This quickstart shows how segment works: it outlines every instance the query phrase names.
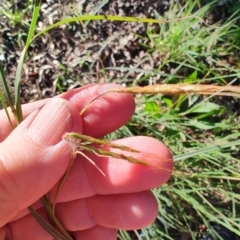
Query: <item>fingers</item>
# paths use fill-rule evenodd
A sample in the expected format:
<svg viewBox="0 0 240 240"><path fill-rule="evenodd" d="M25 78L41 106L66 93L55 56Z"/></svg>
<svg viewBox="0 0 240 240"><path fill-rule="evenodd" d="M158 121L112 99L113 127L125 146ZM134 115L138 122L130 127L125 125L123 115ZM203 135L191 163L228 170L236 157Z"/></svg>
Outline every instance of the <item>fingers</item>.
<svg viewBox="0 0 240 240"><path fill-rule="evenodd" d="M1 239L8 239L21 240L25 239L44 240L53 240L53 237L42 228L31 215L29 215L24 218L25 219L19 220L9 224L11 226L9 227L7 226L1 229L0 230L0 235ZM119 230L111 228L107 228L97 225L92 228L81 231L74 232L73 234L76 240L97 240L101 239L108 240L112 240L117 239L117 235L118 231Z"/></svg>
<svg viewBox="0 0 240 240"><path fill-rule="evenodd" d="M5 203L1 207L6 211L2 215L2 220L6 221L14 217L15 214L34 202L56 183L56 179L59 179L63 174L71 158L70 149L66 143L53 153L48 147L41 145L43 136L50 141L45 145L52 145L61 140L59 133L61 124L72 121L75 125L75 127L63 129L63 132L69 131L82 132L83 130L82 125L89 129L84 130L86 134L91 134L95 136L103 135L124 124L132 115L134 108L134 101L130 94L111 94L103 96L102 99L96 100L99 103L94 107L95 101L83 115L83 123L79 113L86 104L101 93L106 92L108 88L116 87L116 85L98 85L100 86L87 87L81 90L74 90L62 95L61 98L67 99L73 105L66 103L71 114L60 116L54 127L52 125L55 121L50 116L54 117L54 113L57 117L59 112L65 112L61 110L56 111L56 106L54 105L43 114L40 113L45 109L45 105L51 100L44 100L39 102L24 106L24 117L29 117L22 124L18 126L6 140L1 144L0 149L1 158L0 171L1 173L0 182L5 191L3 190ZM3 140L10 134L11 130L5 117L5 121L1 126L0 133ZM28 135L27 130L30 127L32 136L36 138L35 141ZM4 119L5 113L1 112L0 119ZM115 114L112 118L113 112L117 109L121 110ZM36 193L36 189L39 190L37 194L30 194L32 191ZM48 161L51 154L53 154L51 160L53 161ZM57 157L60 164L56 167L57 161ZM31 122L35 122L34 126L31 127ZM73 114L73 119L67 117ZM58 169L53 171L53 166ZM8 218L3 217L8 213ZM49 164L44 165L44 161ZM0 227L2 223L0 218Z"/></svg>
<svg viewBox="0 0 240 240"><path fill-rule="evenodd" d="M10 124L8 119L4 110L0 110L0 123L1 121L0 130L0 142L2 142L12 131L13 130L11 125ZM34 103L30 103L28 104L22 105L23 113L23 117L24 119L33 112L45 105L49 100L50 99L46 99L44 100L38 101ZM11 122L12 122L14 126L16 126L16 122L14 118L13 114L11 114L11 110L9 108L9 113L11 118Z"/></svg>
<svg viewBox="0 0 240 240"><path fill-rule="evenodd" d="M39 224L30 213L24 217L20 219L10 223L7 225L3 227L3 229L7 229L8 234L7 235L4 239L23 240L23 239L46 240L53 240L53 237L45 230ZM40 209L36 211L46 220L48 219L47 213L44 209Z"/></svg>
<svg viewBox="0 0 240 240"><path fill-rule="evenodd" d="M131 153L130 155L149 163L153 167L130 163L125 160L98 156L94 154L90 154L86 153L96 164L100 168L104 175L86 159L79 155L75 160L74 164L59 193L57 198L57 202L63 202L91 196L98 194L114 194L136 192L144 191L156 187L160 186L170 178L173 168L172 156L167 147L163 144L155 139L147 137L133 137L120 140L113 142L131 147L142 152L139 154L135 154ZM53 199L56 194L57 184L51 193Z"/></svg>
<svg viewBox="0 0 240 240"><path fill-rule="evenodd" d="M0 146L0 189L1 195L0 214L0 226L2 226L13 218L19 212L38 200L43 195L51 189L65 172L69 164L72 154L72 150L68 143L62 140L62 135L68 131L82 131L81 118L77 110L70 104L66 101L61 99L51 99L41 110L37 110L28 116L9 136Z"/></svg>
<svg viewBox="0 0 240 240"><path fill-rule="evenodd" d="M56 214L68 231L78 231L88 229L98 225L108 228L122 229L129 230L141 228L151 224L156 218L158 211L158 207L156 199L150 191L144 191L144 192L124 194L104 195L98 195L82 200L76 200L71 202L61 203L56 205Z"/></svg>
<svg viewBox="0 0 240 240"><path fill-rule="evenodd" d="M122 126L128 121L129 121L133 114L135 109L135 103L133 98L131 94L108 93L108 94L102 96L93 102L91 104L82 115L83 121L83 134L92 136L97 137L103 136L117 129ZM107 84L103 85L97 85L92 87L86 88L82 91L70 98L70 101L77 98L82 100L78 102L77 108L80 111L93 99L101 94L106 93L109 89L118 88L121 86L114 84Z"/></svg>
<svg viewBox="0 0 240 240"><path fill-rule="evenodd" d="M154 196L150 191L144 191L146 192L123 194L116 194L107 196L103 195L98 195L82 200L77 200L70 202L57 204L55 209L57 217L62 223L65 229L73 233L76 239L86 240L91 239L101 239L112 240L117 238L117 229L123 229L128 230L139 229L152 223L156 218L158 211L158 206ZM20 219L10 223L9 224L10 229L6 231L7 226L5 226L5 234L11 235L13 240L32 239L36 240L41 239L51 240L52 238L36 221L29 213L28 215ZM48 218L43 208L37 211L47 220ZM4 235L3 228L2 231Z"/></svg>
<svg viewBox="0 0 240 240"><path fill-rule="evenodd" d="M57 181L64 173L68 166L71 156L71 150L68 144L61 140L63 132L74 131L97 137L104 135L120 127L130 119L134 110L134 102L131 95L113 93L107 94L96 100L88 107L81 117L79 113L87 103L110 88L117 87L113 85L100 85L71 91L59 97L69 101L60 101L64 106L65 110L56 110L56 103L49 108L49 99L24 107L24 115L27 119L10 134L11 128L0 129L1 138L6 139L0 147L0 188L3 198L3 204L0 208L0 227L11 220L17 213L33 203L52 188ZM120 154L126 154L149 163L150 167L131 163L123 160L87 153L88 157L92 159L102 171L104 175L87 160L82 156L78 156L61 190L57 199L58 204L56 209L57 213L69 230L76 232L76 239L80 236L86 239L90 236L97 236L101 232L107 235L116 234L115 228L129 229L144 227L155 219L157 212L157 205L152 194L145 190L159 186L168 180L171 174L173 166L171 154L163 144L151 138L141 137L120 140L115 142L140 150L140 154L122 152L118 149L114 151ZM15 221L16 227L19 220L24 225L22 221L29 215ZM53 197L56 193L56 187L52 192ZM90 229L94 230L95 235L91 235ZM4 116L0 112L0 119ZM113 212L105 216L108 211ZM57 126L52 126L53 121ZM63 111L63 115L57 114ZM97 225L103 226L98 229ZM78 210L81 214L77 216ZM110 229L115 231L107 231Z"/></svg>
<svg viewBox="0 0 240 240"><path fill-rule="evenodd" d="M77 231L89 229L94 227L99 223L95 221L95 220L91 215L91 211L89 208L88 203L88 199L78 199L80 200L76 200L68 202L56 204L55 211L57 217L68 231Z"/></svg>
<svg viewBox="0 0 240 240"><path fill-rule="evenodd" d="M106 240L113 240L117 239L117 233L118 233L117 229L106 228L101 226L98 226L98 225L90 229L87 229L83 231L79 231L74 233L75 239L78 240L90 240L88 239L95 240L103 239Z"/></svg>
<svg viewBox="0 0 240 240"><path fill-rule="evenodd" d="M131 94L108 93L93 102L86 110L83 114L83 134L89 135L97 137L102 136L109 133L125 124L131 117L134 112L135 106L134 100ZM106 84L100 85L89 86L82 88L72 90L56 97L58 98L62 98L69 101L78 111L80 113L83 108L92 100L109 89L115 88L121 86L114 84ZM1 123L0 130L0 141L4 140L8 136L12 130L7 118L4 110L0 110L0 119ZM46 99L32 103L23 105L23 113L24 119L35 110L40 108L44 106L50 99ZM12 121L15 123L13 115L12 117Z"/></svg>
<svg viewBox="0 0 240 240"><path fill-rule="evenodd" d="M85 166L85 170L90 184L96 193L101 194L123 193L144 191L152 188L160 186L170 178L173 167L172 155L166 146L154 138L138 136L140 137L134 137L113 141L118 144L127 146L139 151L139 154L123 152L125 155L129 155L145 162L151 166L130 163L125 160L113 158L108 158L94 155L94 154L89 155L97 165L103 172L105 176L97 169L93 166L87 160ZM121 153L122 151L117 151Z"/></svg>

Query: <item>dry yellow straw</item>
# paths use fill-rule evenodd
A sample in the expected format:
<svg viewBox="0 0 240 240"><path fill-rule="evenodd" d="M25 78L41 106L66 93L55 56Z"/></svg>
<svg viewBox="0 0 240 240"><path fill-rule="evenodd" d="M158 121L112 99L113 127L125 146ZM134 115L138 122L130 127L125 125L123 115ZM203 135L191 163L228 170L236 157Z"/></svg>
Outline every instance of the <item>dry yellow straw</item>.
<svg viewBox="0 0 240 240"><path fill-rule="evenodd" d="M161 84L157 85L151 85L144 87L137 87L117 88L111 89L104 93L98 96L89 102L82 110L80 114L82 115L89 106L96 100L106 94L112 92L121 93L144 94L154 94L171 95L190 94L207 95L230 96L236 97L240 97L240 87L238 86L233 86L229 85L223 86L212 85L192 84Z"/></svg>
<svg viewBox="0 0 240 240"><path fill-rule="evenodd" d="M158 85L154 85L143 87L134 87L122 88L112 89L108 92L129 93L137 94L135 93L143 94L160 94L167 95L192 94L211 95L211 94L215 95L228 96L236 96L240 97L240 87L236 86L232 86L228 85L224 86L211 85L191 84L162 84Z"/></svg>

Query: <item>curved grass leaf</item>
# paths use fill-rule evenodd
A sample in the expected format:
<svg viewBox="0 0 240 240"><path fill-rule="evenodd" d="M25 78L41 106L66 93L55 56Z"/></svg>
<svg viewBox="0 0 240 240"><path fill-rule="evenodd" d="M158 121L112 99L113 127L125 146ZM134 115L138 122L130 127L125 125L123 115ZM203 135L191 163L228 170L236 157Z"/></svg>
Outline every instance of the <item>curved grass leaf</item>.
<svg viewBox="0 0 240 240"><path fill-rule="evenodd" d="M35 3L34 10L32 15L32 19L25 47L22 52L21 54L17 68L15 80L15 103L17 115L17 122L19 123L23 120L22 113L21 103L20 90L20 85L22 73L23 65L25 57L26 54L32 40L36 26L38 17L39 16L40 6L40 0L36 0Z"/></svg>
<svg viewBox="0 0 240 240"><path fill-rule="evenodd" d="M81 16L73 17L63 19L45 28L35 35L32 39L32 41L38 37L44 34L52 29L62 25L80 21L89 21L104 20L111 21L130 22L137 22L153 24L154 23L162 24L165 23L176 22L181 20L186 19L196 18L203 22L202 18L198 17L199 16L193 15L187 16L183 18L179 18L172 20L153 19L149 18L142 18L136 17L124 16L102 15L85 15Z"/></svg>

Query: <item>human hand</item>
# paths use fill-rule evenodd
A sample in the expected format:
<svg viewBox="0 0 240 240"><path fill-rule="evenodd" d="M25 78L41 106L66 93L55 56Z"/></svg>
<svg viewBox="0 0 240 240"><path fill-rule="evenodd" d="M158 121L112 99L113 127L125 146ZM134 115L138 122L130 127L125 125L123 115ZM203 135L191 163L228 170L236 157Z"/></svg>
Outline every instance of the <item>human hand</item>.
<svg viewBox="0 0 240 240"><path fill-rule="evenodd" d="M34 103L23 105L24 121L12 131L4 111L0 111L0 138L1 142L0 147L0 239L26 240L25 239L43 240L53 239L37 222L29 212L27 208L32 205L41 215L47 219L47 215L39 199L48 192L54 198L59 181L68 167L72 156L72 149L68 142L61 139L65 132L76 132L95 137L100 137L111 132L125 124L131 117L135 109L134 98L129 94L109 93L98 99L86 110L81 117L79 113L88 102L100 94L117 85L98 85L75 89L55 98L42 100ZM129 163L123 160L97 156L93 154L87 154L105 174L104 176L90 163L83 156L77 156L66 180L59 193L55 211L57 216L61 221L66 229L71 232L75 239L87 240L102 239L108 240L117 239L117 229L137 229L147 226L155 220L158 210L157 202L149 189L160 186L170 178L173 165L170 152L164 145L155 139L144 137L134 137L115 141L118 143L159 156L159 159L148 156L144 159L157 167L155 168ZM168 169L170 171L162 171L158 168Z"/></svg>

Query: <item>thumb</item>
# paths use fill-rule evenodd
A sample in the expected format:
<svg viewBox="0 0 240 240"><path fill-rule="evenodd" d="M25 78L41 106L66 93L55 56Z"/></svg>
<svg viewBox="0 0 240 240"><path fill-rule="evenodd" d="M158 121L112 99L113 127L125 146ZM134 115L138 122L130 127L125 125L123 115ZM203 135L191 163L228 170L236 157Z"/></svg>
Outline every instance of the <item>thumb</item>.
<svg viewBox="0 0 240 240"><path fill-rule="evenodd" d="M0 144L0 221L0 226L2 226L12 219L18 212L29 206L50 190L62 176L66 170L70 161L72 153L69 144L62 139L63 134L71 131L78 132L82 132L82 124L80 115L74 107L68 102L60 98L56 98L51 100L41 109L36 110L25 119L8 137L4 142Z"/></svg>

